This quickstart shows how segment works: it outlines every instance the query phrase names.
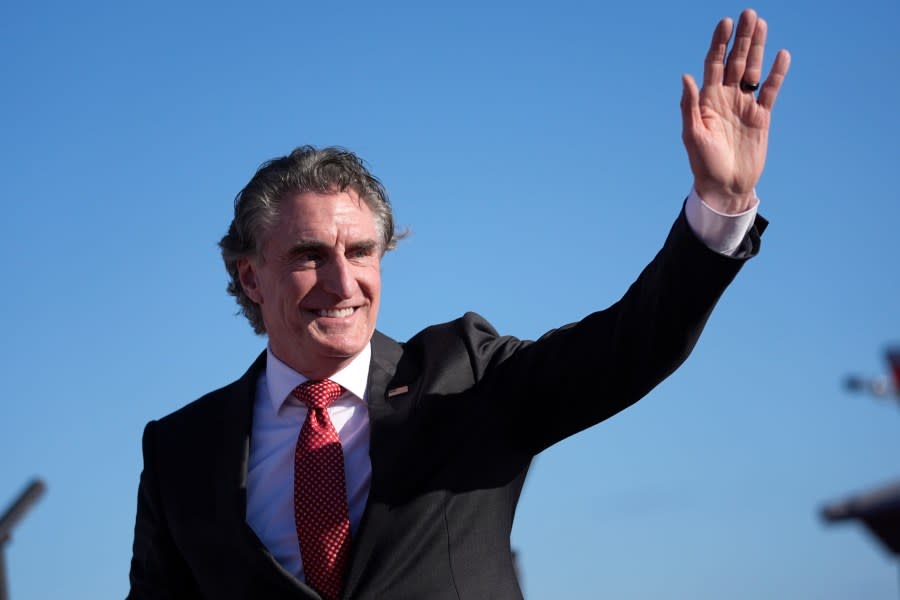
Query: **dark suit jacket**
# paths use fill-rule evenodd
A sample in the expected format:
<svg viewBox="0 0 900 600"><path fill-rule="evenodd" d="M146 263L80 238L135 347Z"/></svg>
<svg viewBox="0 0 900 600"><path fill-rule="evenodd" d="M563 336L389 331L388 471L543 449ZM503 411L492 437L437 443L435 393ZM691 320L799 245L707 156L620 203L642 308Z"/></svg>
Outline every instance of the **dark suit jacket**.
<svg viewBox="0 0 900 600"><path fill-rule="evenodd" d="M682 213L662 249L618 303L577 323L549 332L535 343L498 335L487 322L473 312L451 322L426 328L403 345L375 332L368 388L371 434L372 481L366 510L354 541L344 598L429 599L521 599L510 551L509 537L520 492L532 457L545 448L620 411L642 397L686 358L719 296L738 271L744 259L756 253L764 221L758 220L736 259L711 253L689 230ZM140 480L129 598L314 599L320 596L283 570L245 522L247 462L256 381L266 365L264 353L239 380L207 395L163 419L148 424L143 439L144 467ZM387 390L408 385L407 392L387 398ZM601 394L586 394L585 389L603 389Z"/></svg>

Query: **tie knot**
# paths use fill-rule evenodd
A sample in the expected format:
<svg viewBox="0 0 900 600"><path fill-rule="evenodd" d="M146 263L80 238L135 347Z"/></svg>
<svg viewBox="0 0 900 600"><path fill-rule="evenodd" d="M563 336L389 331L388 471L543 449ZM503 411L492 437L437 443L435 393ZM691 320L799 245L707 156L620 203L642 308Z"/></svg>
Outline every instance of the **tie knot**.
<svg viewBox="0 0 900 600"><path fill-rule="evenodd" d="M293 395L312 409L324 409L342 394L343 389L340 385L330 380L326 379L317 381L308 381L296 387L292 392Z"/></svg>

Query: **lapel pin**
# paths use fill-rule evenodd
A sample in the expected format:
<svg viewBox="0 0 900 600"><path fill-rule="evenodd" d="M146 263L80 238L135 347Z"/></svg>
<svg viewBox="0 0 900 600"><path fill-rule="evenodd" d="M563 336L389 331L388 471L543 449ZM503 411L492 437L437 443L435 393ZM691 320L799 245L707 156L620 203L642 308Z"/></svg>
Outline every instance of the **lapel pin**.
<svg viewBox="0 0 900 600"><path fill-rule="evenodd" d="M387 391L387 397L389 398L408 392L409 388L407 385L397 387Z"/></svg>

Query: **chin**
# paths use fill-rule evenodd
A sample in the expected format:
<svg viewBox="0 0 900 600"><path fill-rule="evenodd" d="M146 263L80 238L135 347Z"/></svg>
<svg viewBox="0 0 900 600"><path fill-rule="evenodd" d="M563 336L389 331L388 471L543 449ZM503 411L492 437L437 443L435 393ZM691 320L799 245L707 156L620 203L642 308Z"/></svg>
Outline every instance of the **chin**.
<svg viewBox="0 0 900 600"><path fill-rule="evenodd" d="M319 352L320 355L338 359L352 358L361 352L365 346L365 343L334 343L332 344L321 344Z"/></svg>

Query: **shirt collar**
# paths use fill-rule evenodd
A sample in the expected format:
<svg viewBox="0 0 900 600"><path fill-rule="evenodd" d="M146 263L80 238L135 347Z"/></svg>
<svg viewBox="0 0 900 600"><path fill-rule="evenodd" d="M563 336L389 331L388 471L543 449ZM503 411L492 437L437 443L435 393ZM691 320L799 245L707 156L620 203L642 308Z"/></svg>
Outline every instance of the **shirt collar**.
<svg viewBox="0 0 900 600"><path fill-rule="evenodd" d="M270 347L267 347L266 382L273 409L277 414L291 392L295 387L307 381L307 377L291 368L275 356ZM360 401L364 403L371 357L371 344L367 344L363 350L356 356L342 369L328 378L338 384Z"/></svg>

